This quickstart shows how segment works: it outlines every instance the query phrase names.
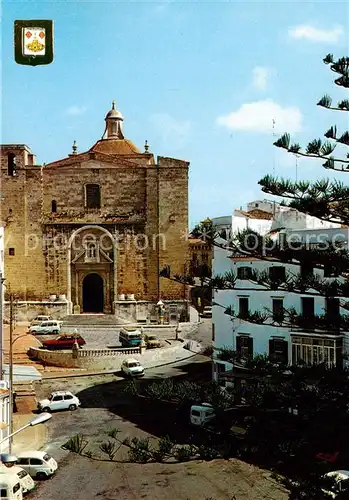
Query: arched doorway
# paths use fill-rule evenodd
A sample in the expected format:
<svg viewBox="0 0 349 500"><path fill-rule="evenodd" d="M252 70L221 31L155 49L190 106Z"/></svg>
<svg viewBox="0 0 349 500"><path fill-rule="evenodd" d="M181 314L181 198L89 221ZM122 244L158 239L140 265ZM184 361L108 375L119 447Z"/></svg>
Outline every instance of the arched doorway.
<svg viewBox="0 0 349 500"><path fill-rule="evenodd" d="M104 310L104 285L102 277L96 273L91 273L84 277L82 286L83 308L84 313L90 312L91 313L102 313Z"/></svg>

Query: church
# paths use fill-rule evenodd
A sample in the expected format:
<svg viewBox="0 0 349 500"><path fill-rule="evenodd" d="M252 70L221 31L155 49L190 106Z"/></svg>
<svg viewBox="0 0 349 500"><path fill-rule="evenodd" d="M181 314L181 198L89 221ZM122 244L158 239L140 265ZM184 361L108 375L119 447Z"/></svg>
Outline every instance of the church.
<svg viewBox="0 0 349 500"><path fill-rule="evenodd" d="M162 156L154 157L146 141L142 152L124 135L122 115L113 102L112 107L106 116L104 134L88 151L79 153L75 141L71 153L65 158L47 164L37 165L35 156L27 145L21 144L1 145L1 220L4 227L4 269L7 298L10 291L28 311L28 316L43 313L45 304L49 304L54 316L77 313L131 314L134 319L135 304L145 315L150 305L162 301L177 305L181 311L186 303L186 291L181 284L159 277L160 270L169 265L172 274L185 275L188 259L188 176L189 162Z"/></svg>

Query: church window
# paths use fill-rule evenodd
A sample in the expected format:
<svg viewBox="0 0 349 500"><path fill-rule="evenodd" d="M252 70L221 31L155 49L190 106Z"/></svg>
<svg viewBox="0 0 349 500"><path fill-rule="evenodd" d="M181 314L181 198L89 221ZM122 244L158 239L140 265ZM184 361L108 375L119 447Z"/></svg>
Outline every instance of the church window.
<svg viewBox="0 0 349 500"><path fill-rule="evenodd" d="M9 248L9 254L10 256L14 256L15 254L15 249L13 248Z"/></svg>
<svg viewBox="0 0 349 500"><path fill-rule="evenodd" d="M11 153L9 153L8 156L8 175L11 176L16 176L16 167L17 169L16 162L16 158L15 154Z"/></svg>
<svg viewBox="0 0 349 500"><path fill-rule="evenodd" d="M51 211L52 213L56 213L57 211L57 204L56 200L52 200L51 205Z"/></svg>
<svg viewBox="0 0 349 500"><path fill-rule="evenodd" d="M98 184L87 184L85 190L86 188L86 207L92 209L96 209L100 208L101 204L100 187Z"/></svg>

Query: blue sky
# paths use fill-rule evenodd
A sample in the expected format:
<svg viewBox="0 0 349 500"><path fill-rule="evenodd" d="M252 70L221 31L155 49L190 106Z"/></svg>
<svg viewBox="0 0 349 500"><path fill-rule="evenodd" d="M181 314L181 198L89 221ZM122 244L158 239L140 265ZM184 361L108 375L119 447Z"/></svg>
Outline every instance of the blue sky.
<svg viewBox="0 0 349 500"><path fill-rule="evenodd" d="M79 152L87 150L103 133L105 116L114 98L125 119L124 134L142 150L146 138L154 154L190 160L190 226L204 218L231 214L232 210L262 196L257 183L265 173L296 179L296 158L272 146L276 137L287 131L301 144L320 136L333 124L343 131L347 124L345 115L316 107L317 100L325 93L330 93L336 101L345 97L344 90L333 85L334 74L321 61L328 52L340 57L348 54L348 31L349 9L347 2L298 2L288 1L260 2L170 2L68 1L4 1L2 7L2 143L26 143L37 156L39 163L57 160L70 154L73 141L77 141ZM17 19L54 19L55 59L51 65L31 67L15 64L13 45L13 22ZM329 175L316 160L298 159L297 178L315 179Z"/></svg>

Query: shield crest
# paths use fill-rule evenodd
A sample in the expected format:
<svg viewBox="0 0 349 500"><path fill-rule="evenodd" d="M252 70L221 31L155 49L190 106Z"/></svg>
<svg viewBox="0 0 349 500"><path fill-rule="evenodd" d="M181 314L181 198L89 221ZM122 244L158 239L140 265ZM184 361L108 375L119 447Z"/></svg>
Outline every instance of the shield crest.
<svg viewBox="0 0 349 500"><path fill-rule="evenodd" d="M33 66L45 64L50 64L53 60L53 20L16 20L14 23L14 37L15 59L18 64L33 65Z"/></svg>
<svg viewBox="0 0 349 500"><path fill-rule="evenodd" d="M23 37L23 55L45 55L45 41L46 37L45 28L35 27L22 27Z"/></svg>

